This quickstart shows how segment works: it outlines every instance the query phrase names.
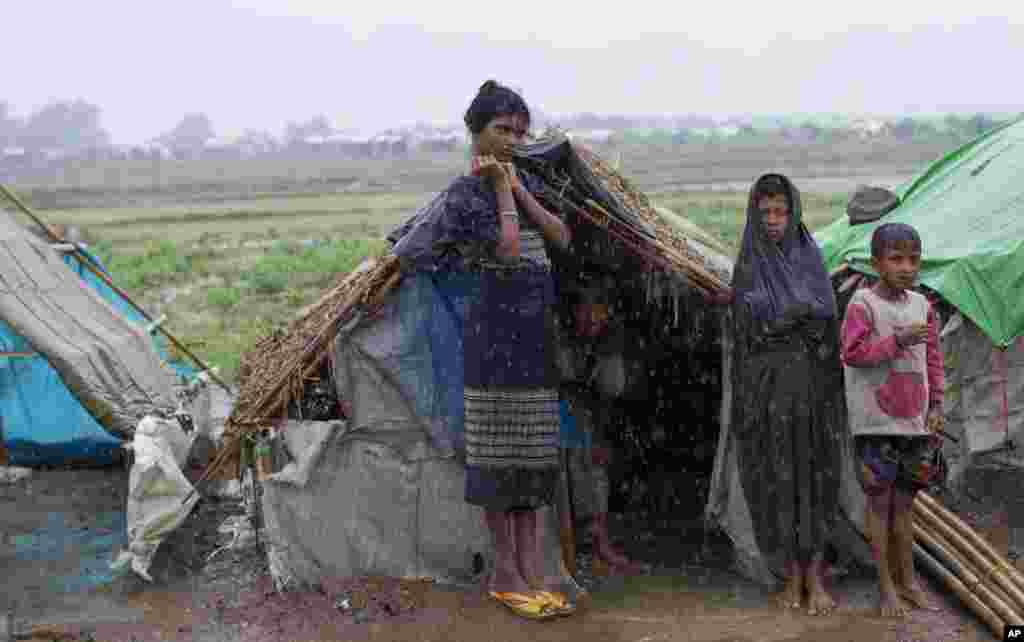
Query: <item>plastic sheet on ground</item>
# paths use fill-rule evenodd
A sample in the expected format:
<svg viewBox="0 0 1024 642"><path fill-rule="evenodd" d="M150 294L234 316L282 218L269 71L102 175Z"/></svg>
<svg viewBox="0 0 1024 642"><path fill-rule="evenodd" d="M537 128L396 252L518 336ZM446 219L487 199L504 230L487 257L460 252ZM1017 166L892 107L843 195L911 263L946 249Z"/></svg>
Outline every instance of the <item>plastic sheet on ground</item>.
<svg viewBox="0 0 1024 642"><path fill-rule="evenodd" d="M182 524L199 499L199 494L194 492L188 501L182 502L194 488L182 471L197 432L186 434L177 420L167 420L149 416L138 423L132 445L134 460L130 473L127 507L127 533L129 541L127 550L121 552L111 565L112 569L120 573L134 572L149 581L153 581L148 571L161 542L174 530Z"/></svg>

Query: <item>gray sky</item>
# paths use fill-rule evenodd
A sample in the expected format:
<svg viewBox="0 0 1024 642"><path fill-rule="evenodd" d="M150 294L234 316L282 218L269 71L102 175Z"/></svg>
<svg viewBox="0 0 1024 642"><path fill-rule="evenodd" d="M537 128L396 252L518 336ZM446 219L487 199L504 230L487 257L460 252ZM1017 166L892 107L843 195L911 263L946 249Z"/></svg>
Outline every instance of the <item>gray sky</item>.
<svg viewBox="0 0 1024 642"><path fill-rule="evenodd" d="M171 128L187 111L206 111L222 135L253 127L279 132L287 122L325 113L340 127L371 131L415 120L458 121L479 84L490 77L522 89L529 103L547 112L742 114L808 112L911 113L975 109L1024 110L1024 88L1015 71L1024 57L1024 2L997 0L976 5L962 0L881 0L743 3L622 1L609 3L534 1L484 3L366 0L182 0L171 2L112 0L37 0L6 5L3 45L5 87L0 93L21 116L53 99L83 98L99 105L116 143L140 142Z"/></svg>

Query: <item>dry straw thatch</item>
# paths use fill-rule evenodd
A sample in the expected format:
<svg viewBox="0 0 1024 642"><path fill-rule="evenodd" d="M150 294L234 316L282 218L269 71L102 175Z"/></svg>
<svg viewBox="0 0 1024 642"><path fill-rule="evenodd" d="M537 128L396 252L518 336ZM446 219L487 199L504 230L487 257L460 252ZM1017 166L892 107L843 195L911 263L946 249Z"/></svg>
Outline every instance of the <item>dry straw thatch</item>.
<svg viewBox="0 0 1024 642"><path fill-rule="evenodd" d="M240 394L225 427L224 444L203 475L203 480L238 471L241 438L272 426L285 416L290 403L300 401L307 381L314 378L325 361L338 330L357 317L370 318L402 280L398 258L389 253L345 277L282 332L262 338L242 358ZM700 250L701 245L712 252L721 252L721 246L715 239L701 232L689 236L662 218L646 196L595 153L581 148L573 148L582 163L628 212L651 228L653 235L633 229L607 214L611 203L602 206L591 199L573 198L574 191L548 181L541 199L563 211L568 208L581 219L604 229L647 263L651 268L682 276L690 286L702 291L716 290L726 285L708 262L708 252Z"/></svg>

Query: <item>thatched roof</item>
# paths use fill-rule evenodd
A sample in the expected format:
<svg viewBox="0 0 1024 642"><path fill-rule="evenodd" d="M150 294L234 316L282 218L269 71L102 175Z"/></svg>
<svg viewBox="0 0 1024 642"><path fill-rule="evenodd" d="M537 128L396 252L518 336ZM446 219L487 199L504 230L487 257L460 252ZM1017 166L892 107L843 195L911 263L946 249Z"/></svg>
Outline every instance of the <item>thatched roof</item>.
<svg viewBox="0 0 1024 642"><path fill-rule="evenodd" d="M731 265L725 247L716 239L682 217L656 208L631 182L593 152L578 146L571 146L556 131L540 142L549 150L559 146L563 149L538 161L536 156L515 159L543 175L546 188L541 200L565 213L574 228L604 235L644 266L649 300L653 290L678 296L694 290L705 291L721 288L728 282ZM271 426L286 415L290 403L301 399L306 382L320 370L339 331L371 319L402 278L398 257L390 253L370 260L344 278L282 332L263 338L243 355L240 394L225 427L225 443L203 477L236 469L241 438Z"/></svg>

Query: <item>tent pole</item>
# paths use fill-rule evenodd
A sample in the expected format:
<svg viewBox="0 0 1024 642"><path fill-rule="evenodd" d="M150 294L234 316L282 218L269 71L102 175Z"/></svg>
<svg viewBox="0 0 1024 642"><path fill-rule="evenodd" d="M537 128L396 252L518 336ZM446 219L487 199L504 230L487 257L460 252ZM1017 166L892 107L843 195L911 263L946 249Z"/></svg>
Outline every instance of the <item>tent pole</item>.
<svg viewBox="0 0 1024 642"><path fill-rule="evenodd" d="M114 283L108 275L93 262L92 257L82 252L77 246L72 249L72 253L91 271L128 302L150 323L154 323L154 319L126 293ZM4 185L0 183L0 194L8 199L22 212L33 220L45 233L53 243L60 243L63 239L58 239L48 226L21 201L17 196ZM232 392L229 386L225 383L203 362L160 325L156 325L156 329L169 339L175 347L187 356L230 394Z"/></svg>

